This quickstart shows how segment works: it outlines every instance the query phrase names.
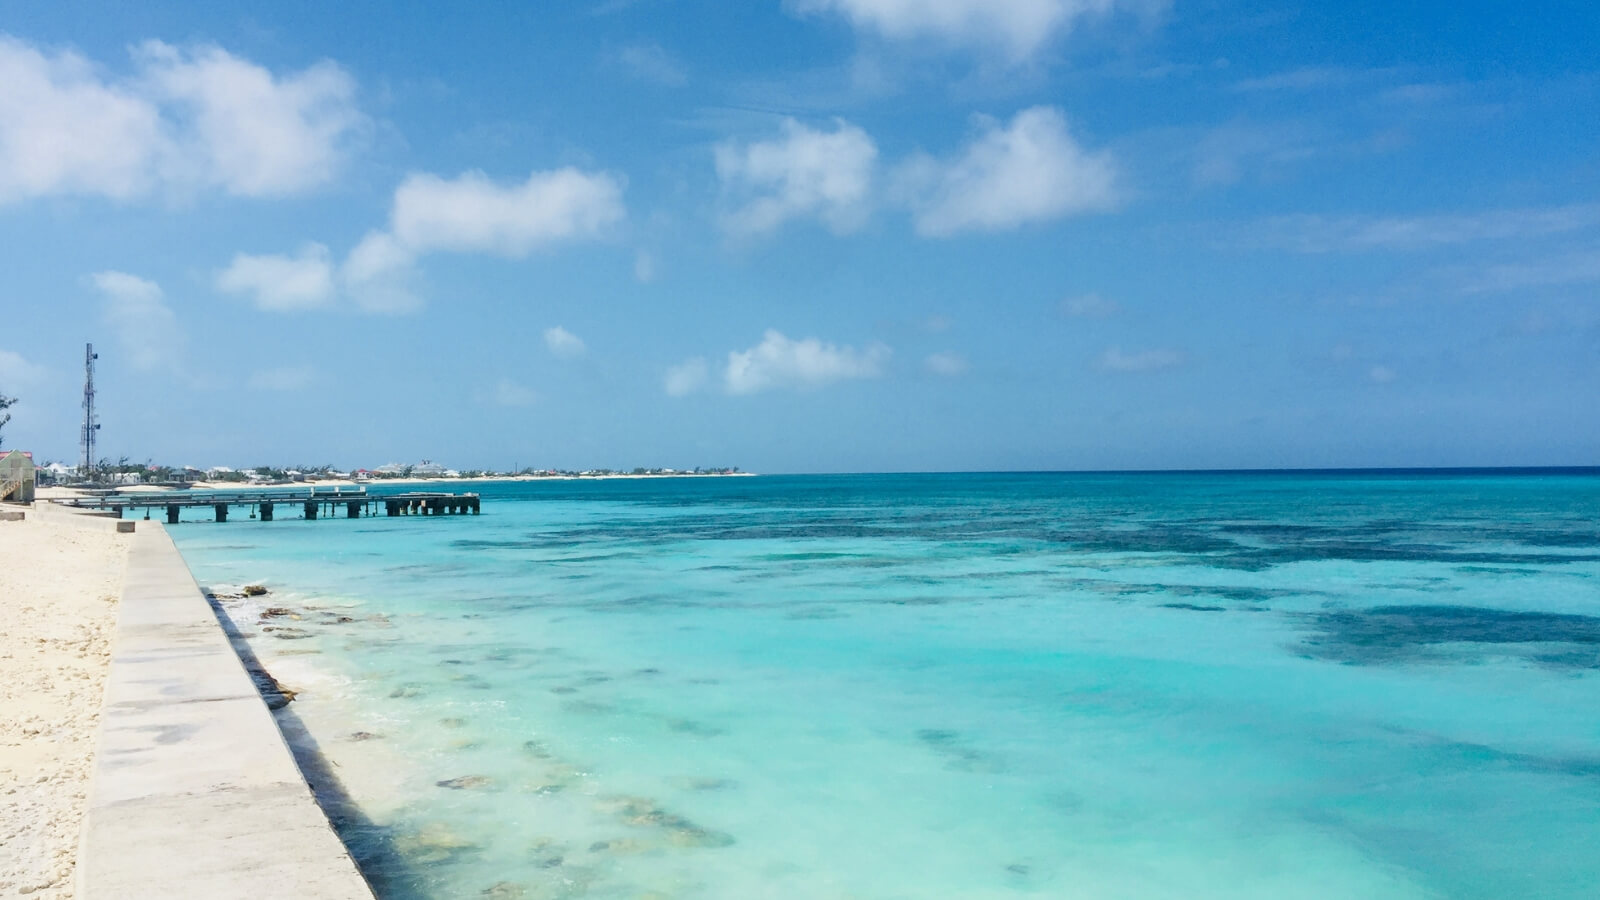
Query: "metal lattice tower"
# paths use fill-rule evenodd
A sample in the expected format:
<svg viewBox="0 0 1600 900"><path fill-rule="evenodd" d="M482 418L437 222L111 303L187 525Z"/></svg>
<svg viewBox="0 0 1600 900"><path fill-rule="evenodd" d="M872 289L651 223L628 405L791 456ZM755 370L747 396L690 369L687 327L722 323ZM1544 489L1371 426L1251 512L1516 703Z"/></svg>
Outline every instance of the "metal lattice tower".
<svg viewBox="0 0 1600 900"><path fill-rule="evenodd" d="M99 425L95 420L94 400L95 396L94 377L95 362L97 355L93 350L92 343L86 344L85 361L86 378L83 398L84 419L80 441L81 452L80 473L86 477L92 473L95 462L95 440Z"/></svg>

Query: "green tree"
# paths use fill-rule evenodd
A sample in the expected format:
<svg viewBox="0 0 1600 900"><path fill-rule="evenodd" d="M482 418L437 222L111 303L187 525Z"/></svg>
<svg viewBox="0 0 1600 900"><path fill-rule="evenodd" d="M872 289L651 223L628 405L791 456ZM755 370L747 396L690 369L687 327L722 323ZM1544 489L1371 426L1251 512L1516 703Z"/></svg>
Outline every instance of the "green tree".
<svg viewBox="0 0 1600 900"><path fill-rule="evenodd" d="M11 414L5 411L18 402L16 398L8 397L4 395L0 395L0 431L11 419ZM3 445L3 434L0 434L0 445Z"/></svg>

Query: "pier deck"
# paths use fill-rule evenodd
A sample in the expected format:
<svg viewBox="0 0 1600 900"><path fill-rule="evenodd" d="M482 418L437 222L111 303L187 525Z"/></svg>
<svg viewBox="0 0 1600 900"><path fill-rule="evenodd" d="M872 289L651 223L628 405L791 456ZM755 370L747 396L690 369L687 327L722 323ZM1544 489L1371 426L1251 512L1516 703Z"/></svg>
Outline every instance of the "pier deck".
<svg viewBox="0 0 1600 900"><path fill-rule="evenodd" d="M347 518L377 515L380 507L387 516L473 514L480 513L480 495L476 493L413 492L395 494L369 495L365 488L347 489L304 489L179 493L113 494L54 501L63 505L108 512L120 519L127 510L145 509L147 519L151 510L164 508L168 524L178 524L182 509L211 507L218 523L227 521L231 509L248 509L249 517L272 522L281 507L300 508L305 519L336 516L342 507Z"/></svg>

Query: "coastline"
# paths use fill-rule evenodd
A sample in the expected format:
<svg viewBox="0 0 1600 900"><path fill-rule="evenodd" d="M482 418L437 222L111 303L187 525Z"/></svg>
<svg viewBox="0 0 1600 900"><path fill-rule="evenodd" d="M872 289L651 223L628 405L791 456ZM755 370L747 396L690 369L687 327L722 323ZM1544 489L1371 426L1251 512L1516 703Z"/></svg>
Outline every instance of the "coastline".
<svg viewBox="0 0 1600 900"><path fill-rule="evenodd" d="M24 510L24 520L0 522L0 607L7 624L0 632L0 769L0 889L0 896L73 897L72 875L78 858L78 832L85 812L119 603L122 595L131 537L100 526L111 525L42 504Z"/></svg>
<svg viewBox="0 0 1600 900"><path fill-rule="evenodd" d="M737 472L733 473L617 474L591 475L500 475L445 478L411 477L382 478L359 481L347 478L271 484L263 483L216 481L193 482L181 490L219 491L230 490L316 487L330 488L370 487L388 485L442 485L459 484L629 480L735 478L755 477L760 473ZM75 485L41 485L37 490L37 498L42 501L82 496L82 491ZM145 484L109 485L124 493L162 493L174 490L168 486Z"/></svg>

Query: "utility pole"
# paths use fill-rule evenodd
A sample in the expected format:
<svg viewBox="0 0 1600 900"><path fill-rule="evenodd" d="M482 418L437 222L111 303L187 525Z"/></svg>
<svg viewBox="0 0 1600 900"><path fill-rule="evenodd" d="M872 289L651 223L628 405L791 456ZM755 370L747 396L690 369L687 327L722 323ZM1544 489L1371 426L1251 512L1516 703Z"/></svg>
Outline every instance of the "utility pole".
<svg viewBox="0 0 1600 900"><path fill-rule="evenodd" d="M93 351L92 343L86 344L85 363L86 378L83 398L84 419L80 441L81 449L80 475L87 477L92 476L95 464L95 443L96 433L100 426L95 420L94 399L95 395L94 378L95 361L98 355Z"/></svg>

